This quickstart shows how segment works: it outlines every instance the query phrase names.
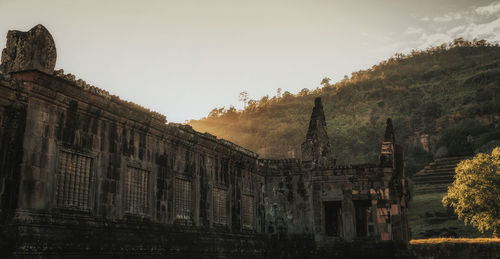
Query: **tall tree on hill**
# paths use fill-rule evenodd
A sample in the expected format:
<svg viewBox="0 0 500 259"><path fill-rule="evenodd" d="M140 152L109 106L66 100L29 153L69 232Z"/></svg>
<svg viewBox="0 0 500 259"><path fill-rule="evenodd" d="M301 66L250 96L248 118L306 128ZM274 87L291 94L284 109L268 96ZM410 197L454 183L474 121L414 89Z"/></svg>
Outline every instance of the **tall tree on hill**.
<svg viewBox="0 0 500 259"><path fill-rule="evenodd" d="M244 108L246 108L248 100L249 100L248 92L244 91L242 91L239 95L239 101L242 101L244 104Z"/></svg>
<svg viewBox="0 0 500 259"><path fill-rule="evenodd" d="M324 77L326 78L323 78L320 84L321 85L324 87L328 87L331 86L330 83L331 79L328 77Z"/></svg>

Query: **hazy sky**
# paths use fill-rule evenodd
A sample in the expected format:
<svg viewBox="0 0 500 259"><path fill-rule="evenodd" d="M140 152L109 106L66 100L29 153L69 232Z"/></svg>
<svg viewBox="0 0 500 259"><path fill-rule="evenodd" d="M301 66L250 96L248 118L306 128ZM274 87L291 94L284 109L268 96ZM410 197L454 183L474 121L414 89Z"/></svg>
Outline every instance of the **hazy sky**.
<svg viewBox="0 0 500 259"><path fill-rule="evenodd" d="M44 1L0 0L0 34L4 35L11 29L26 31L40 22L52 33L56 43L58 58L56 66L112 93L166 115L168 121L181 122L206 116L212 108L233 105L239 108L238 93L246 90L251 98L258 99L264 95L274 96L278 87L296 94L303 88L317 88L323 77L330 77L334 82L355 71L366 69L398 52L407 52L414 48L424 48L460 37L468 39L483 38L492 41L500 41L500 2L481 0L420 0L416 1L394 0L345 0L308 0L298 1L256 0L240 1L236 0L120 1ZM0 46L5 46L5 36L0 36Z"/></svg>

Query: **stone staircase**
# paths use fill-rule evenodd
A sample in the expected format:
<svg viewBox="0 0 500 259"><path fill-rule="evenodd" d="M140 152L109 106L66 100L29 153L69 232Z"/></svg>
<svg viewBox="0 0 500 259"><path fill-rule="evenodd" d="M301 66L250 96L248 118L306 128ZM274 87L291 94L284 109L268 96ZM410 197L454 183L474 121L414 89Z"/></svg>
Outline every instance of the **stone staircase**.
<svg viewBox="0 0 500 259"><path fill-rule="evenodd" d="M413 180L416 184L416 192L423 193L434 192L447 191L447 186L454 181L455 168L459 162L465 159L469 159L471 157L447 157L445 158L439 158L434 161L430 163L426 166L413 177Z"/></svg>

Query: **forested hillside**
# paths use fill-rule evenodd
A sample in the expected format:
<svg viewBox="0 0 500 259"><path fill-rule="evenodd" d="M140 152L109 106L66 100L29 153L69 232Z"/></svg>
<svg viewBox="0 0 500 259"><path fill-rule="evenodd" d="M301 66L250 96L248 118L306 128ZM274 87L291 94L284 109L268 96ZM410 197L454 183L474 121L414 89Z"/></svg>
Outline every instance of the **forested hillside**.
<svg viewBox="0 0 500 259"><path fill-rule="evenodd" d="M325 110L329 135L339 164L374 163L378 156L386 118L392 117L398 142L405 146L409 175L413 174L436 156L449 156L468 155L478 150L497 144L500 139L500 46L482 41L467 42L460 38L451 43L405 55L399 54L364 71L359 71L332 85L327 77L321 81L321 87L314 90L304 89L296 95L280 91L273 97L266 96L258 100L249 100L244 110L216 108L205 118L188 122L195 129L202 132L208 132L254 151L266 158L300 157L300 145L304 139L315 97L321 96Z"/></svg>

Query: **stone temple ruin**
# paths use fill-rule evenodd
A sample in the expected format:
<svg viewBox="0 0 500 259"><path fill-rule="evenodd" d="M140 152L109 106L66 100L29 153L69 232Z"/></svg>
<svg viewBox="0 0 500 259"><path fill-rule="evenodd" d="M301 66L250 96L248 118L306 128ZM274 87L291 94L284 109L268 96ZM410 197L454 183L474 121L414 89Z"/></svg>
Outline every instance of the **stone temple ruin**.
<svg viewBox="0 0 500 259"><path fill-rule="evenodd" d="M37 255L132 255L180 257L224 257L295 258L319 257L322 253L350 257L369 255L379 246L405 245L408 241L407 208L409 196L405 179L405 165L402 150L395 142L392 122L388 118L378 165L337 166L333 150L339 147L332 146L327 135L325 118L320 97L316 99L305 141L302 145L302 159L267 160L258 158L258 154L212 135L194 131L190 126L168 123L164 116L123 100L60 71L54 71L56 51L52 35L39 24L28 32L9 31L7 45L2 54L0 73L0 227L0 248L3 254ZM336 248L339 244L353 249L351 256Z"/></svg>

